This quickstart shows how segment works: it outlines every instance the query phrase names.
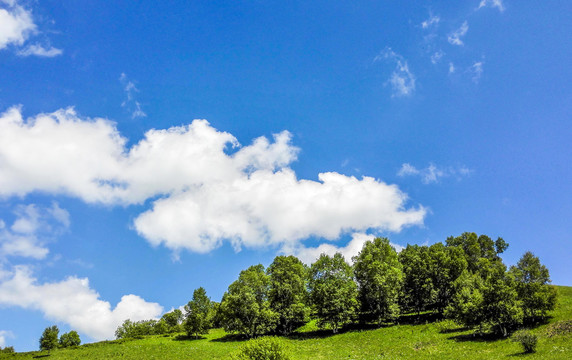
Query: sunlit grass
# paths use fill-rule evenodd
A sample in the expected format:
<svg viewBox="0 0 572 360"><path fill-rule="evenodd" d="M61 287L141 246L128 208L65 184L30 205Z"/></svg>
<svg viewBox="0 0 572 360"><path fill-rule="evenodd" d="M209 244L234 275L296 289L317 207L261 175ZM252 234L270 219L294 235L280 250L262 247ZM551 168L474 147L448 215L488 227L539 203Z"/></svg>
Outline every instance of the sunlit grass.
<svg viewBox="0 0 572 360"><path fill-rule="evenodd" d="M549 322L531 330L540 337L536 353L524 355L520 345L507 339L495 339L475 336L472 331L460 328L449 322L430 322L418 324L401 324L369 329L349 329L335 336L329 331L318 330L314 322L308 323L295 334L284 340L293 359L402 359L413 358L436 359L498 359L525 356L526 359L572 359L572 332L553 330L567 328L566 326L556 327L556 323L572 319L572 287L559 287L559 303ZM53 350L49 356L46 352L34 352L5 355L9 359L29 359L45 357L51 360L68 359L225 359L245 341L235 336L229 336L221 329L215 329L199 340L170 336L150 336L142 339L124 340L86 344L74 349Z"/></svg>

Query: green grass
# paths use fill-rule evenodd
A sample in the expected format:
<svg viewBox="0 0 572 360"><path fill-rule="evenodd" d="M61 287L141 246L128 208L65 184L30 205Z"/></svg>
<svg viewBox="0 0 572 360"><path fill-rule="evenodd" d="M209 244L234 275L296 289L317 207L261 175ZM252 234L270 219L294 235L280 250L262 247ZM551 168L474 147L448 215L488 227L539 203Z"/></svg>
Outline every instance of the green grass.
<svg viewBox="0 0 572 360"><path fill-rule="evenodd" d="M533 354L523 354L520 344L512 342L508 339L491 339L474 336L472 331L461 329L450 322L432 322L415 325L411 324L404 324L366 330L349 330L333 336L330 331L319 331L313 322L306 325L291 337L285 338L285 342L293 359L403 359L413 358L434 359L507 359L522 357L528 359L572 359L572 331L561 330L559 335L555 329L571 329L565 321L572 322L572 287L558 287L559 295L559 303L549 322L531 330L539 337L537 352ZM221 329L215 329L202 339L194 340L179 340L171 336L152 336L141 339L110 341L83 345L74 349L63 349L55 350L47 357L47 352L18 353L4 356L10 359L31 359L45 357L50 360L67 359L227 359L230 353L236 350L243 342L234 336L229 336Z"/></svg>

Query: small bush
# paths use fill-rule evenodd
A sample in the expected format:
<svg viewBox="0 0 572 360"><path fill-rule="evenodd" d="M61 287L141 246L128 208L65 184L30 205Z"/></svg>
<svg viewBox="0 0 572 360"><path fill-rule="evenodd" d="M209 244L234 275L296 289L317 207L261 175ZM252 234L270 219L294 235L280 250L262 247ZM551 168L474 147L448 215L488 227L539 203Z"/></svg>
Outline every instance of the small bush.
<svg viewBox="0 0 572 360"><path fill-rule="evenodd" d="M3 349L2 350L0 346L0 353L15 353L15 351L13 347L12 346L8 346Z"/></svg>
<svg viewBox="0 0 572 360"><path fill-rule="evenodd" d="M290 357L287 355L285 347L283 343L280 339L273 337L264 337L248 341L240 348L237 353L233 354L232 359L237 360L290 360Z"/></svg>
<svg viewBox="0 0 572 360"><path fill-rule="evenodd" d="M512 341L520 343L523 347L525 353L532 353L536 352L536 349L538 341L538 337L534 334L529 331L519 331L514 333L512 337Z"/></svg>

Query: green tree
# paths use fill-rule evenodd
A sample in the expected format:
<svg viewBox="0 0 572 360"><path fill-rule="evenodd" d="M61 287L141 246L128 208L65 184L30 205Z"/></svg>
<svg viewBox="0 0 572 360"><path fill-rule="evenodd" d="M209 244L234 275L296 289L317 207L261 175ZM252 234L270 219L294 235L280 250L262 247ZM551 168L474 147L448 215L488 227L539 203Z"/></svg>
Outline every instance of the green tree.
<svg viewBox="0 0 572 360"><path fill-rule="evenodd" d="M481 235L479 236L475 233L466 232L457 237L449 237L446 241L447 246L452 247L460 247L464 251L469 271L474 273L478 271L478 262L480 258L485 258L491 261L500 261L499 255L508 248L508 244L500 237L495 241L486 235Z"/></svg>
<svg viewBox="0 0 572 360"><path fill-rule="evenodd" d="M203 334L207 334L211 326L212 312L212 301L207 297L205 288L200 287L194 291L192 300L184 307L185 311L185 317L184 328L188 335L197 337Z"/></svg>
<svg viewBox="0 0 572 360"><path fill-rule="evenodd" d="M519 299L522 303L524 315L530 322L546 316L547 311L553 310L556 304L557 293L555 288L549 284L551 283L548 269L540 263L540 259L530 252L526 252L520 259L516 266L511 266L510 271L516 282L516 288Z"/></svg>
<svg viewBox="0 0 572 360"><path fill-rule="evenodd" d="M404 280L402 298L402 303L407 309L416 311L418 314L434 303L437 295L432 279L433 269L428 246L409 245L399 253L398 258L403 267Z"/></svg>
<svg viewBox="0 0 572 360"><path fill-rule="evenodd" d="M268 298L270 283L269 277L266 274L263 266L259 264L242 271L241 272L238 279L229 286L228 290L223 296L220 307L222 313L224 330L231 332L235 332L246 335L248 337L254 337L274 330L278 319L278 314L271 310Z"/></svg>
<svg viewBox="0 0 572 360"><path fill-rule="evenodd" d="M0 353L8 353L10 354L15 353L14 347L12 346L8 346L3 349L2 350L0 346Z"/></svg>
<svg viewBox="0 0 572 360"><path fill-rule="evenodd" d="M390 244L388 238L377 238L372 241L367 241L364 245L361 251L354 259L354 271L359 291L359 297L362 311L370 317L376 320L380 324L385 321L397 319L400 313L399 300L403 279L402 265L398 260L398 256L395 250Z"/></svg>
<svg viewBox="0 0 572 360"><path fill-rule="evenodd" d="M58 347L58 339L59 331L58 326L54 325L46 328L43 333L39 341L40 347L40 351L48 350L48 353L53 349Z"/></svg>
<svg viewBox="0 0 572 360"><path fill-rule="evenodd" d="M78 346L81 344L81 340L79 334L75 331L73 330L69 332L62 334L59 340L59 345L64 348L74 346Z"/></svg>
<svg viewBox="0 0 572 360"><path fill-rule="evenodd" d="M176 332L180 331L180 326L183 322L184 318L182 311L178 309L175 309L170 312L166 313L162 316L161 320L163 320L167 328L166 332Z"/></svg>
<svg viewBox="0 0 572 360"><path fill-rule="evenodd" d="M521 304L518 298L513 277L508 274L505 266L502 262L481 258L477 263L479 269L477 273L464 272L462 276L454 282L457 289L452 301L445 311L445 315L466 326L474 327L478 326L480 332L489 329L493 332L506 337L511 329L522 323L523 314Z"/></svg>
<svg viewBox="0 0 572 360"><path fill-rule="evenodd" d="M289 334L298 326L306 322L310 312L308 304L307 281L307 269L301 261L294 256L277 256L267 270L270 281L269 298L271 310L278 315L277 331L285 335Z"/></svg>
<svg viewBox="0 0 572 360"><path fill-rule="evenodd" d="M318 326L322 328L328 325L332 328L333 332L337 333L338 329L352 320L355 315L357 306L357 287L353 279L352 269L345 261L343 257L340 253L336 253L333 258L323 253L316 262L311 265L309 284L311 302L315 310L318 321Z"/></svg>
<svg viewBox="0 0 572 360"><path fill-rule="evenodd" d="M454 283L468 266L462 249L458 247L447 247L440 242L434 244L429 247L430 266L432 284L435 291L435 298L434 307L441 315L452 299L455 293Z"/></svg>

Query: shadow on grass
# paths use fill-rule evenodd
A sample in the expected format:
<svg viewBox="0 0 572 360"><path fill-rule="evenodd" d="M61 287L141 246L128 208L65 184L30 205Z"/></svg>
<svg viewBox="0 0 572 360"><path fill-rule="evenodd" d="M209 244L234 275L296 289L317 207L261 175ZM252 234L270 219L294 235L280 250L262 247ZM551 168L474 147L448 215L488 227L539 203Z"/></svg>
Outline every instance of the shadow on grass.
<svg viewBox="0 0 572 360"><path fill-rule="evenodd" d="M191 341L202 340L206 339L206 337L200 336L189 336L184 334L180 334L173 337L174 342L175 341Z"/></svg>
<svg viewBox="0 0 572 360"><path fill-rule="evenodd" d="M248 340L249 339L245 336L240 334L227 334L223 336L222 337L210 340L212 342L239 342Z"/></svg>
<svg viewBox="0 0 572 360"><path fill-rule="evenodd" d="M493 342L505 339L507 338L501 335L492 333L485 333L481 334L477 333L473 333L469 334L465 334L452 336L447 339L453 340L457 342Z"/></svg>
<svg viewBox="0 0 572 360"><path fill-rule="evenodd" d="M435 312L424 312L426 313L414 314L408 314L400 316L398 321L400 323L398 324L415 325L427 323L432 323L443 319L442 315Z"/></svg>
<svg viewBox="0 0 572 360"><path fill-rule="evenodd" d="M41 355L37 355L32 358L41 358L50 356L50 354L43 354Z"/></svg>
<svg viewBox="0 0 572 360"><path fill-rule="evenodd" d="M513 357L520 357L535 354L531 352L519 352L517 353L516 353L508 355L506 356Z"/></svg>

